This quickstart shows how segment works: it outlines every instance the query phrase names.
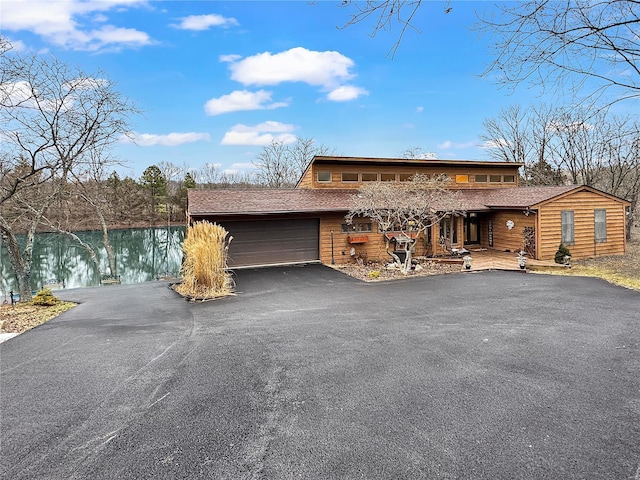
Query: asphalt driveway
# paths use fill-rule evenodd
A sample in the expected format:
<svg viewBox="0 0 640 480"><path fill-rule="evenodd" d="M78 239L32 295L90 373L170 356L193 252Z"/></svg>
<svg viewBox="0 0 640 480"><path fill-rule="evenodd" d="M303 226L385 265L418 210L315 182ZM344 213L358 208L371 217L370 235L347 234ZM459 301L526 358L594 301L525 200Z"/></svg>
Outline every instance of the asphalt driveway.
<svg viewBox="0 0 640 480"><path fill-rule="evenodd" d="M182 478L253 479L459 478L470 479L640 479L640 294L595 279L502 272L447 275L367 285L320 265L237 271L238 296L203 304L188 304L162 283L69 290L59 296L83 303L47 324L0 345L0 476L7 479L165 479Z"/></svg>

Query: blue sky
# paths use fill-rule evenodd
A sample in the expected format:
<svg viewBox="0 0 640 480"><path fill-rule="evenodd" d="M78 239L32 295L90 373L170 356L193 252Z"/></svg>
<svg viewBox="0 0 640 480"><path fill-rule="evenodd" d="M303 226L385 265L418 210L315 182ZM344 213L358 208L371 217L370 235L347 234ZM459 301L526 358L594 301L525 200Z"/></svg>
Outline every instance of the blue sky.
<svg viewBox="0 0 640 480"><path fill-rule="evenodd" d="M114 152L128 165L120 171L137 178L147 166L164 161L197 169L207 163L218 165L221 170L250 171L263 146L275 139L290 143L297 138L311 138L345 156L398 156L408 148L419 147L444 159L488 159L481 140L483 118L496 116L500 109L512 104L528 105L548 100L522 86L512 92L479 75L490 61L487 38L471 30L477 14L493 8L490 2L453 2L451 13L444 14L446 2L425 2L415 20L420 32L408 30L394 58L387 54L397 39L397 29L370 37L370 22L342 29L351 12L334 1L250 2L104 0L100 1L1 1L1 31L20 50L55 54L58 58L91 74L100 70L117 82L119 90L134 101L145 114L132 119L138 145L119 143Z"/></svg>

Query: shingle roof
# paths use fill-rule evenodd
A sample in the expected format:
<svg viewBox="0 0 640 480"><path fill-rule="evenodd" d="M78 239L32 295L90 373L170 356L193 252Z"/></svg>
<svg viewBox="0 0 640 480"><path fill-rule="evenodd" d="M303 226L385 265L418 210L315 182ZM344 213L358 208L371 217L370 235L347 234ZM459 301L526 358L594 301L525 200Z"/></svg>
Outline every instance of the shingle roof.
<svg viewBox="0 0 640 480"><path fill-rule="evenodd" d="M460 190L462 198L464 202L464 209L469 210L487 210L493 208L522 208L531 207L545 201L573 190L580 187L573 185L568 185L566 186L544 186L526 187L483 189Z"/></svg>
<svg viewBox="0 0 640 480"><path fill-rule="evenodd" d="M191 215L257 215L302 212L331 212L348 211L351 205L351 198L358 190L344 190L328 189L324 190L304 189L197 189L188 191L189 211ZM459 189L460 209L468 211L487 211L493 209L534 207L538 204L571 191L585 187L571 185L565 186L514 187L508 188L476 189Z"/></svg>
<svg viewBox="0 0 640 480"><path fill-rule="evenodd" d="M293 189L197 189L188 191L189 212L193 215L256 214L290 213L297 212L349 211L351 196L357 192L353 190L327 190Z"/></svg>

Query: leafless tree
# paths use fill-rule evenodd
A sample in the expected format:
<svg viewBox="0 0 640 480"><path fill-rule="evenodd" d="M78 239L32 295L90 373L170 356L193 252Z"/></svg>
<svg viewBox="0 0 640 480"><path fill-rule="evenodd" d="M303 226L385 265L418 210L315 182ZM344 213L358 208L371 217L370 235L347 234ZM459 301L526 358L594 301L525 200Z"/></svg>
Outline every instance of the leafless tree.
<svg viewBox="0 0 640 480"><path fill-rule="evenodd" d="M406 149L400 154L400 158L411 159L437 159L437 153L428 151L420 147L416 146L417 147L411 147Z"/></svg>
<svg viewBox="0 0 640 480"><path fill-rule="evenodd" d="M428 2L421 0L368 0L364 1L350 0L343 0L340 6L350 12L349 17L343 28L362 23L368 23L371 29L369 34L372 38L379 33L397 31L395 40L388 53L393 57L397 51L407 30L411 29L420 34L416 21L420 7ZM453 9L451 2L447 1L443 6L442 14L449 14Z"/></svg>
<svg viewBox="0 0 640 480"><path fill-rule="evenodd" d="M526 1L497 4L498 12L492 17L482 18L479 28L498 38L493 48L494 58L484 75L497 76L499 82L514 87L522 83L528 83L547 89L565 88L580 96L590 97L594 103L607 92L612 92L603 103L607 105L623 100L640 97L640 4L637 0L603 0L599 1L583 0L567 1L545 0L530 0Z"/></svg>
<svg viewBox="0 0 640 480"><path fill-rule="evenodd" d="M289 188L295 185L315 155L328 155L333 151L328 146L316 145L314 139L297 139L295 143L288 145L283 142L275 141L264 147L254 163L256 170L255 176L258 183L268 188Z"/></svg>
<svg viewBox="0 0 640 480"><path fill-rule="evenodd" d="M50 183L63 185L72 172L76 172L89 162L89 154L96 149L107 148L128 132L128 119L136 110L129 100L118 93L113 82L101 75L93 76L68 66L55 58L41 55L24 55L0 48L0 116L2 120L0 124L2 171L0 182L0 205L8 203L20 192ZM17 247L16 232L9 221L0 212L0 234L9 247L9 255L22 299L31 298L31 256L33 245L29 240L22 251ZM50 197L38 210L44 214L56 196ZM31 215L36 225L39 220L32 211L24 213Z"/></svg>
<svg viewBox="0 0 640 480"><path fill-rule="evenodd" d="M640 196L640 127L636 121L628 117L614 117L601 110L594 114L574 108L550 108L542 106L523 113L517 108L505 109L497 118L485 120L486 133L483 137L492 157L499 160L510 161L513 157L513 152L526 152L517 158L525 162L525 183L532 185L550 185L566 183L591 186L628 200L633 204L627 223L627 236L629 236Z"/></svg>
<svg viewBox="0 0 640 480"><path fill-rule="evenodd" d="M390 238L385 234L386 251L397 263L402 265L402 272L407 273L411 267L412 256L418 239L426 229L439 222L447 215L459 213L460 201L458 191L449 188L450 178L445 175L430 177L423 175L414 175L409 182L372 182L365 185L353 197L351 209L345 218L348 224L356 217L369 218L377 223L382 232L399 232L406 240L403 244L405 251L405 259L402 263L397 255L390 250Z"/></svg>

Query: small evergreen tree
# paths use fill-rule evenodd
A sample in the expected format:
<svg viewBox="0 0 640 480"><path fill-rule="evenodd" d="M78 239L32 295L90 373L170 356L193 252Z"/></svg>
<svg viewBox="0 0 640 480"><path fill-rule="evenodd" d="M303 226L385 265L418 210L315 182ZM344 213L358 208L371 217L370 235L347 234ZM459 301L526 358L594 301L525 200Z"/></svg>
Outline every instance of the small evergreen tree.
<svg viewBox="0 0 640 480"><path fill-rule="evenodd" d="M558 250L555 255L555 262L560 264L564 264L567 263L566 257L570 257L571 256L570 251L565 245L561 243L559 246Z"/></svg>

